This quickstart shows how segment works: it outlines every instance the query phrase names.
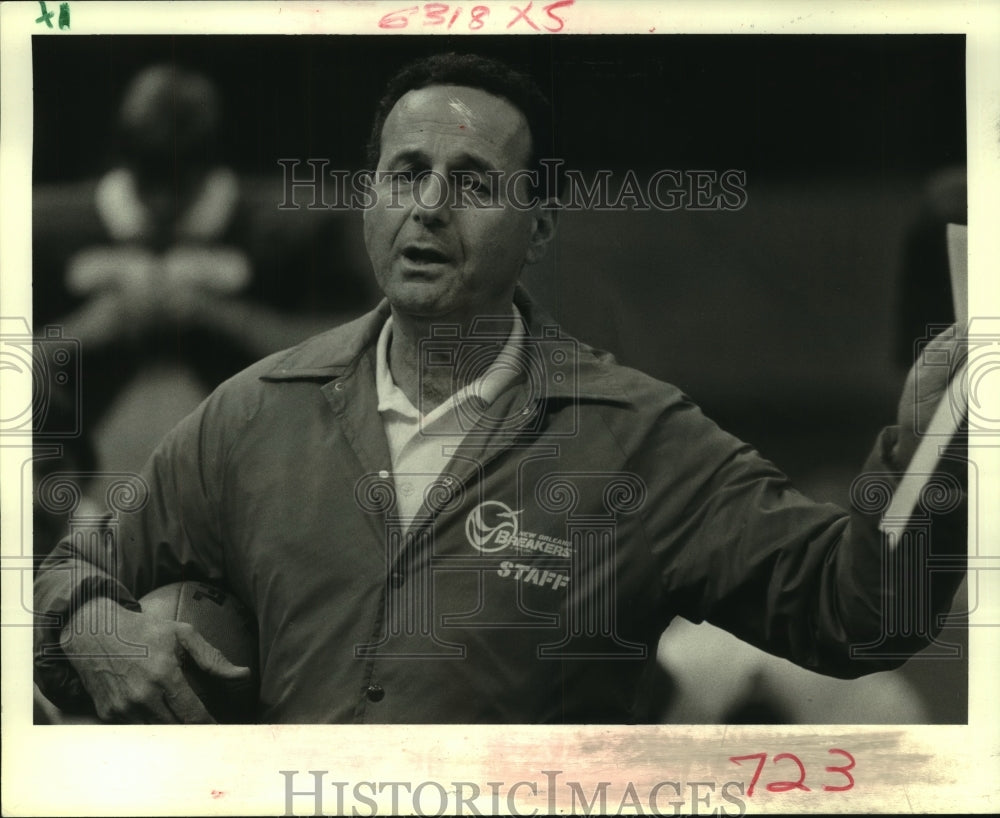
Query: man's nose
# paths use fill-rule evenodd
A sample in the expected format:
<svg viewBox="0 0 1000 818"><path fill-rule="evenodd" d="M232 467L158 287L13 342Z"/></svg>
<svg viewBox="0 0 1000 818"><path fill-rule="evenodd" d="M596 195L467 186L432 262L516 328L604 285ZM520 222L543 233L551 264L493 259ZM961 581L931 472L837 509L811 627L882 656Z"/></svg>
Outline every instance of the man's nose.
<svg viewBox="0 0 1000 818"><path fill-rule="evenodd" d="M414 205L413 214L414 218L426 224L437 222L446 222L450 220L450 188L447 180L442 174L431 171L417 178L413 191Z"/></svg>

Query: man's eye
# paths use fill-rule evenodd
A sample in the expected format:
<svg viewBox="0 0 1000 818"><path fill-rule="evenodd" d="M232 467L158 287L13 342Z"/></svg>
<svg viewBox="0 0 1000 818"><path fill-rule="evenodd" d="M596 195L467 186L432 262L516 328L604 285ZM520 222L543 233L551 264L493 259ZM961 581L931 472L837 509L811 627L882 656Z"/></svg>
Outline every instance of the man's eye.
<svg viewBox="0 0 1000 818"><path fill-rule="evenodd" d="M477 174L467 173L456 174L457 180L457 184L466 190L477 193L488 192L490 188L488 180Z"/></svg>

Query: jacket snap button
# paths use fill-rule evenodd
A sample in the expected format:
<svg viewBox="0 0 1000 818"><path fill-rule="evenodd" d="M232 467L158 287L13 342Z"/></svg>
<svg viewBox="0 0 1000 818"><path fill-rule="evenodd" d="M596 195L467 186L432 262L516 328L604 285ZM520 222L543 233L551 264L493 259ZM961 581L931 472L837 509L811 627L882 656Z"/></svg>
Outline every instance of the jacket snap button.
<svg viewBox="0 0 1000 818"><path fill-rule="evenodd" d="M338 391L342 391L344 389L344 385L342 381L337 381L334 385L334 389Z"/></svg>
<svg viewBox="0 0 1000 818"><path fill-rule="evenodd" d="M379 684L375 683L369 685L366 689L366 696L370 702L375 702L381 701L384 698L385 694L384 688Z"/></svg>

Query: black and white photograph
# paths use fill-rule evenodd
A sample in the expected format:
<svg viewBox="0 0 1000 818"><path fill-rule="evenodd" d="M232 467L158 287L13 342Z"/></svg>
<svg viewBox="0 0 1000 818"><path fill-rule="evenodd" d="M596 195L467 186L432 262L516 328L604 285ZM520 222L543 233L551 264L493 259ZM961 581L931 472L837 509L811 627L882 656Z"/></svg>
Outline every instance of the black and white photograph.
<svg viewBox="0 0 1000 818"><path fill-rule="evenodd" d="M3 114L3 481L5 786L48 758L4 797L5 814L631 814L989 810L999 741L982 680L996 670L995 475L1000 312L990 306L996 168L996 39L973 23L949 23L939 3L880 24L856 4L834 5L833 24L718 7L710 26L687 3L515 2L499 4L196 4L5 3Z"/></svg>

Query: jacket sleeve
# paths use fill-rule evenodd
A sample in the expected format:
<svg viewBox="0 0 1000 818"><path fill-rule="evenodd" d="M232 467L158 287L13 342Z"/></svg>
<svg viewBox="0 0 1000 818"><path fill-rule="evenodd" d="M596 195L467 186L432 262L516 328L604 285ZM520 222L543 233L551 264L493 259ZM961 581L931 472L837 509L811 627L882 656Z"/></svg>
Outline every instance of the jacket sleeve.
<svg viewBox="0 0 1000 818"><path fill-rule="evenodd" d="M217 505L226 450L225 402L217 392L207 399L163 440L141 472L134 511L121 512L92 526L78 527L56 546L36 572L34 592L35 621L34 636L35 680L44 694L58 706L71 712L87 709L91 706L77 675L60 647L60 634L72 615L85 602L96 597L106 597L129 609L140 610L137 600L151 589L182 579L218 580L223 574L223 538L218 526Z"/></svg>
<svg viewBox="0 0 1000 818"><path fill-rule="evenodd" d="M670 609L695 622L707 620L755 646L818 672L847 679L896 666L927 645L939 629L937 613L946 611L961 580L966 546L965 479L954 474L936 474L929 499L892 549L878 525L901 475L890 460L896 429L884 429L851 489L852 507L849 513L834 505L813 502L794 489L786 476L749 446L720 430L686 399L671 407L650 430L638 460L643 473L652 476L644 521ZM951 570L930 570L927 557L950 559Z"/></svg>

